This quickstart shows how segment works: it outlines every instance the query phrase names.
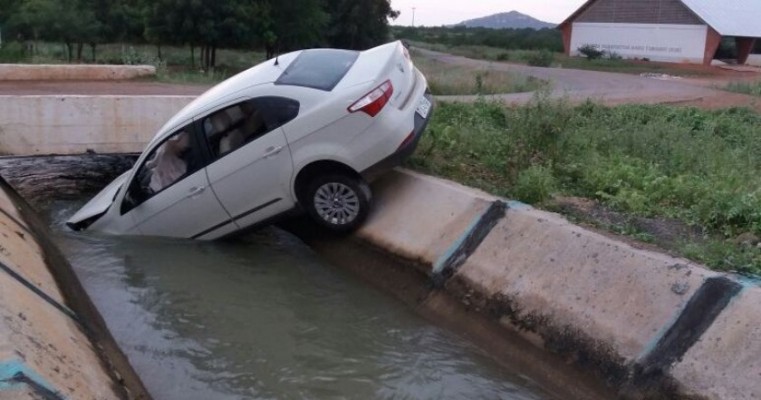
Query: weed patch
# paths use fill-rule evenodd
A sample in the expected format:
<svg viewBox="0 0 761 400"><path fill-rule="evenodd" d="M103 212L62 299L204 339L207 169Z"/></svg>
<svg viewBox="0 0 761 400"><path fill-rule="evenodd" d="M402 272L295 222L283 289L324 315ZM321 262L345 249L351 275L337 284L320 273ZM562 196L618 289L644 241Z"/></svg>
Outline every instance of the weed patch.
<svg viewBox="0 0 761 400"><path fill-rule="evenodd" d="M589 102L576 106L540 95L531 104L509 109L499 102L480 101L474 104L440 103L419 150L410 162L414 168L449 178L505 196L541 205L553 195L576 196L594 199L614 210L642 217L674 219L703 232L720 243L748 233L761 237L761 138L756 133L761 116L750 110L737 108L714 111L656 105L633 105L606 107ZM761 272L761 251L753 245L739 252L727 242L725 252L704 250L697 259L718 269ZM686 244L683 248L690 256L699 253Z"/></svg>
<svg viewBox="0 0 761 400"><path fill-rule="evenodd" d="M751 95L756 96L761 96L761 81L752 83L744 82L732 82L728 84L725 88L725 90L733 92Z"/></svg>
<svg viewBox="0 0 761 400"><path fill-rule="evenodd" d="M427 78L431 92L435 95L481 95L528 92L534 91L546 85L546 82L535 78L513 73L486 68L469 68L449 64L422 56L414 51L412 53L415 65Z"/></svg>

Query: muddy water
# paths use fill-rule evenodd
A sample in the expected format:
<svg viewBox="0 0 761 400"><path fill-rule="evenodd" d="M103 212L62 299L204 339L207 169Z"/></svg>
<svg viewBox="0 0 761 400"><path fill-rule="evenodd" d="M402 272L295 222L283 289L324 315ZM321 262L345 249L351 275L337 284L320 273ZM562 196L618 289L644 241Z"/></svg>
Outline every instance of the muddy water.
<svg viewBox="0 0 761 400"><path fill-rule="evenodd" d="M80 204L55 201L47 212L57 241L66 254L115 337L155 399L345 398L356 399L543 399L552 398L529 379L507 372L484 352L455 335L422 319L402 304L318 259L309 248L288 234L272 228L233 243L210 243L150 238L121 238L69 232L62 223Z"/></svg>

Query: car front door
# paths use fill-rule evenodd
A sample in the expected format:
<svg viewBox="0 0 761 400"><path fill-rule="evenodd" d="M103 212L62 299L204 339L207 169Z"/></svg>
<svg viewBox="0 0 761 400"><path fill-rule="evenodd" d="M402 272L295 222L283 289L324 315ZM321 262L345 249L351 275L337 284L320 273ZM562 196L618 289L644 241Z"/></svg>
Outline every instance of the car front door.
<svg viewBox="0 0 761 400"><path fill-rule="evenodd" d="M208 177L214 191L224 207L238 226L242 228L259 222L292 208L295 204L290 194L290 183L293 167L289 148L281 126L297 116L299 109L299 102L281 97L260 97L242 101L215 112L203 118L200 125L212 154L213 161L207 169Z"/></svg>
<svg viewBox="0 0 761 400"><path fill-rule="evenodd" d="M209 185L205 170L206 158L201 150L199 139L194 133L192 124L178 130L155 147L144 159L130 185L121 212L132 218L140 232L145 235L166 236L188 238L212 239L236 230L236 227L213 193Z"/></svg>

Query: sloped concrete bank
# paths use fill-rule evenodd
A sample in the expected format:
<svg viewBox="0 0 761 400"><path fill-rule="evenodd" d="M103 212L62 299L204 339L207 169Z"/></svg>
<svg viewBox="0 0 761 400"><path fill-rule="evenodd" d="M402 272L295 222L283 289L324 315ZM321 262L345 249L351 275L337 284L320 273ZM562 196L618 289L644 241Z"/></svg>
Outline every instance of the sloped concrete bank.
<svg viewBox="0 0 761 400"><path fill-rule="evenodd" d="M356 235L356 239L407 261L427 276L432 286L511 333L516 333L537 346L599 377L623 399L749 399L761 397L761 289L730 276L720 274L685 260L645 250L571 224L561 216L502 199L447 181L406 171L395 171L374 184L375 211Z"/></svg>
<svg viewBox="0 0 761 400"><path fill-rule="evenodd" d="M49 239L49 233L30 208L1 177L0 179L0 399L150 399L149 395L110 335L102 319L84 291L70 266Z"/></svg>

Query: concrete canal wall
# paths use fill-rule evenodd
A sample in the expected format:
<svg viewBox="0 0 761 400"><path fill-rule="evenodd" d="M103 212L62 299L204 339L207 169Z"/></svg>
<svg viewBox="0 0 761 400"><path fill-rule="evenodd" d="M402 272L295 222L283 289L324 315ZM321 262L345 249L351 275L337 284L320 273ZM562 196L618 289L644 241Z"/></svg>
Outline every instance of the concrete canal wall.
<svg viewBox="0 0 761 400"><path fill-rule="evenodd" d="M156 67L148 65L136 65L132 66L124 65L93 65L79 64L75 65L55 64L0 64L0 80L5 81L50 80L117 80L130 79L148 76L152 76L156 74Z"/></svg>
<svg viewBox="0 0 761 400"><path fill-rule="evenodd" d="M36 218L27 206L0 177L0 399L147 399L148 395L108 332L102 320L82 289L69 265L49 240L47 230Z"/></svg>
<svg viewBox="0 0 761 400"><path fill-rule="evenodd" d="M91 150L101 153L118 153L139 152L169 118L192 100L192 96L46 96L0 96L0 155L76 154Z"/></svg>
<svg viewBox="0 0 761 400"><path fill-rule="evenodd" d="M536 345L596 375L626 398L668 399L677 398L748 399L761 398L761 288L744 284L731 276L716 273L689 261L642 249L569 223L564 217L505 200L447 181L406 171L395 171L374 184L376 207L368 221L357 233L359 239L410 261L430 277L432 283L474 312L481 313L511 332L517 332Z"/></svg>

